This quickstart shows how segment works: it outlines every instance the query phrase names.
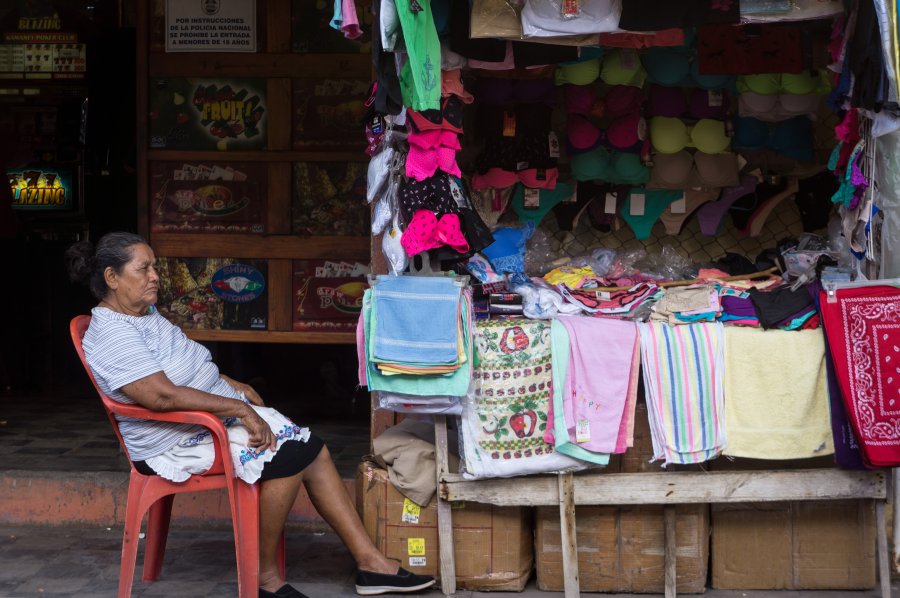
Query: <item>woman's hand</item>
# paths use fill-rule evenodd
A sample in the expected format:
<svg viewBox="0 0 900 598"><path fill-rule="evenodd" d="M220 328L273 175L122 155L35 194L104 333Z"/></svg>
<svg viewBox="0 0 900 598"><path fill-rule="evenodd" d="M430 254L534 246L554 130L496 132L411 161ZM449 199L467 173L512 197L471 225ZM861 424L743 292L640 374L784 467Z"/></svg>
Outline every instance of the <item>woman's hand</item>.
<svg viewBox="0 0 900 598"><path fill-rule="evenodd" d="M244 426L249 432L249 446L259 451L263 451L268 449L275 450L277 445L277 439L267 423L252 408L248 408L250 412L248 415L241 417L241 421Z"/></svg>
<svg viewBox="0 0 900 598"><path fill-rule="evenodd" d="M265 404L260 395L249 385L235 380L225 375L220 373L220 378L222 379L238 392L242 392L247 400L248 400L254 405L264 407Z"/></svg>

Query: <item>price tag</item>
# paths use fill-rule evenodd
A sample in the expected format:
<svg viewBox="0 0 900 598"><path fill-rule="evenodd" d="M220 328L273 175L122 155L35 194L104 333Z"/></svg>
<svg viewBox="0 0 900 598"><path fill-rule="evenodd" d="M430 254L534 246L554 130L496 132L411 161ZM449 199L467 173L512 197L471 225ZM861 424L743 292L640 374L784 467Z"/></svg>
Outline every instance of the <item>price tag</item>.
<svg viewBox="0 0 900 598"><path fill-rule="evenodd" d="M524 197L523 204L524 208L529 209L538 209L540 206L540 193L538 189L529 188L525 188L524 193Z"/></svg>
<svg viewBox="0 0 900 598"><path fill-rule="evenodd" d="M589 442L591 439L590 422L585 419L579 419L576 424L576 442L579 443Z"/></svg>
<svg viewBox="0 0 900 598"><path fill-rule="evenodd" d="M643 216L645 212L645 195L638 193L632 193L630 197L630 215L635 216Z"/></svg>
<svg viewBox="0 0 900 598"><path fill-rule="evenodd" d="M568 196L562 200L562 203L576 203L577 201L577 185L574 185L572 195Z"/></svg>
<svg viewBox="0 0 900 598"><path fill-rule="evenodd" d="M401 518L401 522L407 523L418 524L421 510L420 506L415 503L408 498L404 498L403 511Z"/></svg>
<svg viewBox="0 0 900 598"><path fill-rule="evenodd" d="M708 103L709 107L722 107L724 100L724 95L722 90L708 90Z"/></svg>
<svg viewBox="0 0 900 598"><path fill-rule="evenodd" d="M746 158L740 154L737 154L737 158L738 170L742 170L746 166L748 162Z"/></svg>
<svg viewBox="0 0 900 598"><path fill-rule="evenodd" d="M615 194L611 193L606 193L604 212L607 214L615 214L617 206L617 198Z"/></svg>
<svg viewBox="0 0 900 598"><path fill-rule="evenodd" d="M425 556L425 538L407 538L408 550L408 556Z"/></svg>
<svg viewBox="0 0 900 598"><path fill-rule="evenodd" d="M683 214L687 211L686 198L683 194L679 199L670 204L670 209L672 214Z"/></svg>
<svg viewBox="0 0 900 598"><path fill-rule="evenodd" d="M451 176L452 177L448 177L450 192L456 203L458 207L463 208L467 207L467 202L463 193L456 178Z"/></svg>
<svg viewBox="0 0 900 598"><path fill-rule="evenodd" d="M555 132L551 131L548 135L549 153L550 158L560 158L560 150L559 141L557 136Z"/></svg>
<svg viewBox="0 0 900 598"><path fill-rule="evenodd" d="M637 70L639 63L638 55L634 50L628 49L623 49L620 53L620 59L622 67L627 70Z"/></svg>
<svg viewBox="0 0 900 598"><path fill-rule="evenodd" d="M563 0L561 8L562 16L564 18L574 18L578 16L580 12L580 0Z"/></svg>
<svg viewBox="0 0 900 598"><path fill-rule="evenodd" d="M409 557L409 567L426 567L426 557Z"/></svg>

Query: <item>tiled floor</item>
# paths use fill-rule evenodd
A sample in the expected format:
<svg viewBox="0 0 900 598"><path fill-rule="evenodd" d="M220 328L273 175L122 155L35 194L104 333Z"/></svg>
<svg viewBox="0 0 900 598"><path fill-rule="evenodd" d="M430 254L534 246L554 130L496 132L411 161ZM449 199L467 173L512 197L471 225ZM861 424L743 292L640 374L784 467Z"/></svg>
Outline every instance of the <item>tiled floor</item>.
<svg viewBox="0 0 900 598"><path fill-rule="evenodd" d="M98 398L86 392L76 390L55 393L49 396L0 396L0 450L5 457L0 469L43 471L128 471L128 465ZM309 421L302 419L302 405L282 403L272 405L304 425L308 425L326 441L340 473L345 478L353 478L361 457L369 452L369 433L368 422L358 420L345 422L331 420Z"/></svg>

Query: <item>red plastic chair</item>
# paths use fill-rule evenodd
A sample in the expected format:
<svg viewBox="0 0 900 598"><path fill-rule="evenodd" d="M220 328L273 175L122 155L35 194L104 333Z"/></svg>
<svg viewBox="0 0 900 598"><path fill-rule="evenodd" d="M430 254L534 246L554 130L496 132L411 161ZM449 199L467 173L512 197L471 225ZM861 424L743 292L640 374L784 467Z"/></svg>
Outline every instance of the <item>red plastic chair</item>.
<svg viewBox="0 0 900 598"><path fill-rule="evenodd" d="M174 495L180 493L227 488L234 530L239 598L257 598L259 582L258 556L259 548L259 484L247 484L235 476L229 453L222 448L228 446L227 433L220 419L208 412L194 411L156 412L137 405L128 405L117 402L101 391L85 359L81 342L91 320L91 316L83 315L74 317L70 324L70 332L74 346L89 377L100 397L108 417L124 451L128 454L114 415L145 419L201 425L209 429L212 433L216 454L214 465L206 474L192 476L184 483L175 483L155 475L143 475L131 467L126 511L118 596L124 598L131 594L141 523L145 514L149 511L147 526L143 576L143 581L156 581L161 573ZM285 569L283 535L279 547L279 565L283 577Z"/></svg>

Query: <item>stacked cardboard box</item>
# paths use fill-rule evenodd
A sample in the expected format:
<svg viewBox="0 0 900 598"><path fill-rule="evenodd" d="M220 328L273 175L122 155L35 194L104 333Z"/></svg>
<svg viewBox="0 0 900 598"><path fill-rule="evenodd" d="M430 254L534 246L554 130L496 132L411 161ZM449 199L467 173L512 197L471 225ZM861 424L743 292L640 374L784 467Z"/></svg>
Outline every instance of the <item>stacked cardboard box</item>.
<svg viewBox="0 0 900 598"><path fill-rule="evenodd" d="M817 589L846 590L874 587L876 580L875 537L876 533L873 501L827 501L721 504L712 506L712 552L711 557L712 587L719 589L759 589L786 590ZM827 467L834 467L832 457L784 462L737 459L732 461L720 459L712 464L718 470L764 470Z"/></svg>
<svg viewBox="0 0 900 598"><path fill-rule="evenodd" d="M530 577L534 562L532 538L532 509L524 507L501 507L472 503L453 503L453 538L457 586L464 589L521 591ZM357 486L357 507L368 533L382 553L401 562L402 566L416 573L440 577L440 566L436 502L434 498L427 507L419 507L400 494L391 483L385 470L363 463L358 467Z"/></svg>
<svg viewBox="0 0 900 598"><path fill-rule="evenodd" d="M582 507L576 507L576 535L578 554L580 590L586 592L613 592L662 593L664 589L664 529L662 506ZM677 587L678 593L700 593L706 589L709 548L709 510L707 505L685 505L676 507ZM563 580L559 510L555 508L537 508L535 534L537 585L541 590L560 591L564 588ZM653 452L646 407L640 402L636 408L634 444L624 455L613 456L606 471L630 473L662 470L660 464L649 462Z"/></svg>

